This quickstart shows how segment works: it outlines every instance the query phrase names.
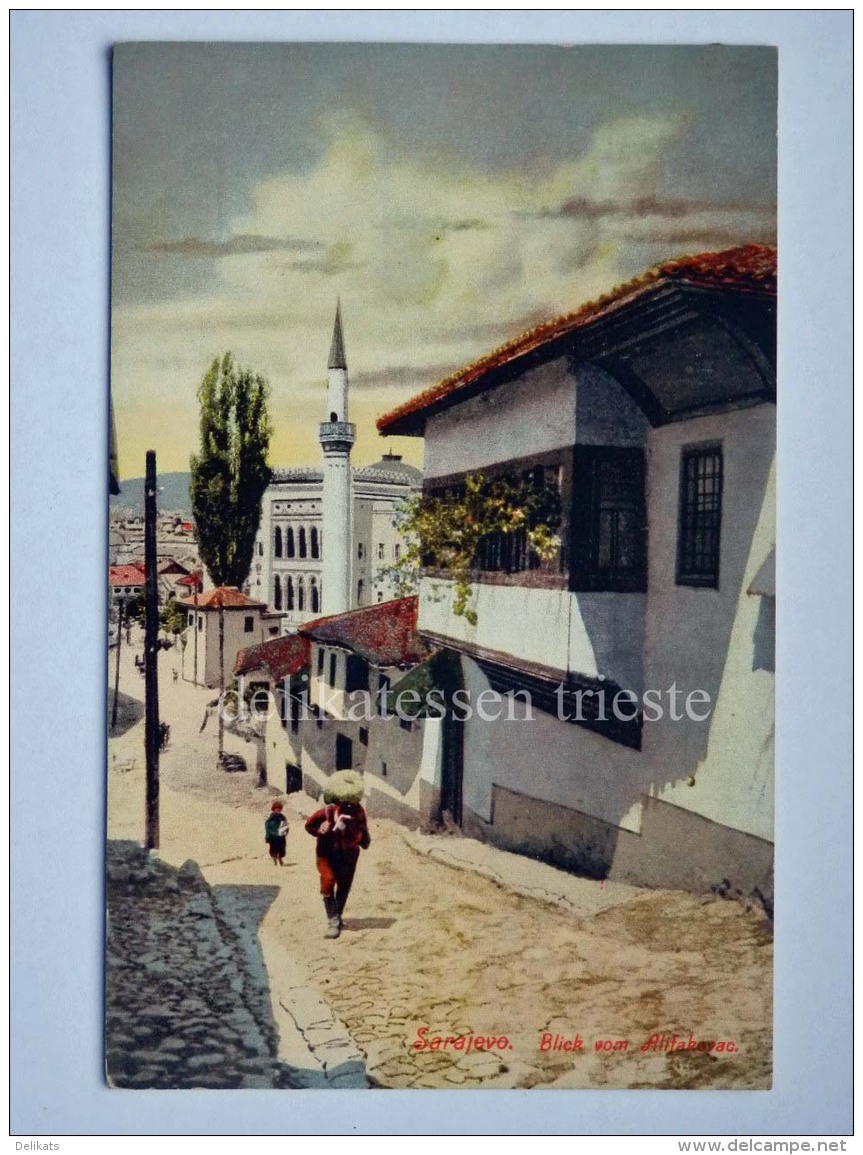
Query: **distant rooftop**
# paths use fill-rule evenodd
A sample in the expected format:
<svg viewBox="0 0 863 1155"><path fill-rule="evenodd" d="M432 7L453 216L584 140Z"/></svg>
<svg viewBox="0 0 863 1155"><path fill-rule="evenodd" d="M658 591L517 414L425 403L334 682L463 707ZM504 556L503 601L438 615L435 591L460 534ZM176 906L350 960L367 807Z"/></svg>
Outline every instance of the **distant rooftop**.
<svg viewBox="0 0 863 1155"><path fill-rule="evenodd" d="M416 664L428 656L428 647L417 631L418 598L414 596L385 602L308 622L299 631L303 636L318 642L344 648L356 653L374 665L403 667Z"/></svg>
<svg viewBox="0 0 863 1155"><path fill-rule="evenodd" d="M205 592L194 598L178 599L178 604L203 609L226 608L226 609L265 608L265 603L250 598L235 587L227 587L223 586Z"/></svg>
<svg viewBox="0 0 863 1155"><path fill-rule="evenodd" d="M377 482L387 484L421 485L423 476L420 470L403 461L401 455L386 453L378 462L352 470L354 478L366 482ZM271 484L282 485L322 483L324 474L320 467L310 466L296 466L273 469Z"/></svg>

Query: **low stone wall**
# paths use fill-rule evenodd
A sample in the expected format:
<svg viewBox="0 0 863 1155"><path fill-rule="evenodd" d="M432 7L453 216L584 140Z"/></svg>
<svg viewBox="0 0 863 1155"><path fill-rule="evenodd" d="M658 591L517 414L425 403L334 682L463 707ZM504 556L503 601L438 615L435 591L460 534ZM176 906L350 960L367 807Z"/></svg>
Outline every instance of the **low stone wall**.
<svg viewBox="0 0 863 1155"><path fill-rule="evenodd" d="M106 1028L106 1072L109 1085L124 1088L270 1088L299 1086L290 1069L277 1059L278 1035L272 1016L267 980L256 939L257 925L273 897L267 887L225 887L216 896L193 861L176 870L154 858L136 842L109 842L107 861Z"/></svg>
<svg viewBox="0 0 863 1155"><path fill-rule="evenodd" d="M761 839L729 828L661 800L644 796L642 832L637 834L583 814L576 810L527 796L494 785L491 823L465 808L462 829L470 837L584 876L644 887L685 890L697 894L712 894L758 905L773 918L773 845Z"/></svg>

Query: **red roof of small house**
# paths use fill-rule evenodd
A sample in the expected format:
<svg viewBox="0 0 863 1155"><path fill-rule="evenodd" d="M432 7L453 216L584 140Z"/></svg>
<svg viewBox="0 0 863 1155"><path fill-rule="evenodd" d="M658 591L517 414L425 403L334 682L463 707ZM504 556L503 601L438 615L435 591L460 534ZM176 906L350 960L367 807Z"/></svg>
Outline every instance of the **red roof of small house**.
<svg viewBox="0 0 863 1155"><path fill-rule="evenodd" d="M179 578L176 584L180 586L184 586L193 589L201 587L203 579L203 572L199 570L192 573L187 574L187 576Z"/></svg>
<svg viewBox="0 0 863 1155"><path fill-rule="evenodd" d="M476 382L492 370L532 353L550 341L581 329L662 284L671 282L706 289L731 289L735 292L775 296L777 280L776 247L759 244L750 244L716 253L707 253L671 260L656 266L634 279L615 288L597 300L585 304L575 311L542 323L459 370L378 419L377 428L381 434L407 432L404 421L438 405L442 400Z"/></svg>
<svg viewBox="0 0 863 1155"><path fill-rule="evenodd" d="M300 631L302 635L317 642L350 650L377 666L407 666L416 664L428 657L428 647L417 631L418 598L414 596L382 603L319 619L305 624Z"/></svg>
<svg viewBox="0 0 863 1155"><path fill-rule="evenodd" d="M188 569L172 558L167 558L161 565L158 571L160 575L169 575L173 574L188 575L189 573Z"/></svg>
<svg viewBox="0 0 863 1155"><path fill-rule="evenodd" d="M308 666L310 646L309 640L299 634L291 634L243 649L238 653L234 668L234 675L240 675L259 670L265 671L274 682L280 682L286 677L295 675Z"/></svg>
<svg viewBox="0 0 863 1155"><path fill-rule="evenodd" d="M215 609L219 608L232 609L242 609L265 608L265 603L249 598L235 587L218 587L198 595L197 598L188 598L178 599L177 604L202 609Z"/></svg>
<svg viewBox="0 0 863 1155"><path fill-rule="evenodd" d="M114 566L109 566L109 586L113 588L129 586L143 586L145 582L145 575L144 566L137 564Z"/></svg>

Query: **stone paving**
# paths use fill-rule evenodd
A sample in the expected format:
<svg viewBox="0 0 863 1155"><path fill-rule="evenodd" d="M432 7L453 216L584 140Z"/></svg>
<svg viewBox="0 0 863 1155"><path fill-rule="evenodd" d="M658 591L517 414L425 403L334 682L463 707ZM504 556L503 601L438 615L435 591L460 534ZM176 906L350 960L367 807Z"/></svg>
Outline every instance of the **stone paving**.
<svg viewBox="0 0 863 1155"><path fill-rule="evenodd" d="M277 1056L277 1036L270 1011L265 972L219 907L195 863L189 862L176 871L152 858L135 842L108 843L107 877L108 927L106 950L106 1074L111 1085L128 1088L237 1087L273 1088L297 1085ZM257 896L265 907L272 899L272 893Z"/></svg>
<svg viewBox="0 0 863 1155"><path fill-rule="evenodd" d="M314 803L302 794L286 799L290 830L285 868L272 869L263 842L263 822L276 788L256 789L254 773L226 775L216 770L214 726L198 733L209 692L171 683L170 670L162 669L161 711L172 727L171 746L162 761L162 858L176 866L193 857L212 888L273 887L278 890L258 929L281 1062L306 1069L307 1085L344 1085L354 1078L384 1087L633 1087L766 1088L771 1082L772 934L763 916L726 901L707 902L679 892L642 890L574 878L541 864L457 838L417 835L389 821L371 819L372 847L362 855L341 939L323 940L324 918L314 863L314 844L301 825ZM143 784L139 721L109 743L109 828L116 837L140 838ZM735 1050L686 1051L664 1046L675 1037L689 1039L730 1044ZM120 686L131 696L142 691L129 677ZM444 1040L436 1047L414 1045L437 1035ZM230 736L231 749L243 750L241 740Z"/></svg>

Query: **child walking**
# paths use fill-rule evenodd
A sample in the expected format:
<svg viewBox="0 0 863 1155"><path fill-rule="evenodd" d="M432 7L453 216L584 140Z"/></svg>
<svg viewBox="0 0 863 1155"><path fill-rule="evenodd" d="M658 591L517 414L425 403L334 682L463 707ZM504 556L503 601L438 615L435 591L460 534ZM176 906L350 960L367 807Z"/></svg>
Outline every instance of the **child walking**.
<svg viewBox="0 0 863 1155"><path fill-rule="evenodd" d="M286 850L286 839L289 827L283 812L283 804L276 800L272 805L270 814L265 821L265 841L269 846L269 853L274 866L282 866Z"/></svg>
<svg viewBox="0 0 863 1155"><path fill-rule="evenodd" d="M353 771L341 771L331 776L324 791L325 806L311 815L305 825L307 832L316 837L316 858L327 921L326 938L339 938L342 923L342 916L351 887L361 849L368 849L370 842L366 814L360 802L363 794L363 782L359 774Z"/></svg>

